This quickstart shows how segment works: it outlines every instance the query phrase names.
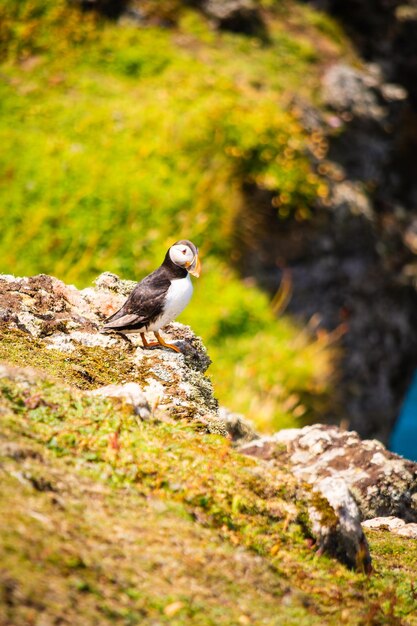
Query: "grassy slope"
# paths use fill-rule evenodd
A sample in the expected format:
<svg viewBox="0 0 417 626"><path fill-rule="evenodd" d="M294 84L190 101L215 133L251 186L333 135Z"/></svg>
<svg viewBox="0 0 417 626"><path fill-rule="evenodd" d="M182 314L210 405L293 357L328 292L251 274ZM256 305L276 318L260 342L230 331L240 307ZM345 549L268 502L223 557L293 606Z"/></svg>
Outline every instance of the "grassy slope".
<svg viewBox="0 0 417 626"><path fill-rule="evenodd" d="M277 210L283 218L292 213L305 220L317 195L325 194L325 186L311 169L305 151L324 156L321 137L308 138L290 108L293 96L312 98L320 65L340 53L342 37L332 23L315 11L289 3L266 3L276 7L269 17L270 44L237 35L213 33L204 18L191 11L180 12L177 27L171 30L99 24L67 9L65 1L8 0L1 7L0 49L3 59L0 92L0 202L2 271L23 275L45 272L84 286L102 270L112 270L127 278L138 278L156 266L169 242L182 235L196 240L206 261L193 303L182 319L204 337L214 360L212 374L220 401L251 416L263 427L289 425L326 405L333 354L328 337L312 338L285 318L276 322L265 298L255 287L241 284L229 267L233 252L233 229L240 210L242 184L251 181L274 191ZM267 346L259 360L259 345Z"/></svg>
<svg viewBox="0 0 417 626"><path fill-rule="evenodd" d="M265 468L261 474L254 471L255 462L234 452L222 437L198 433L185 423L139 424L126 407L95 398L89 398L49 380L23 374L2 378L0 408L2 427L0 446L2 485L0 496L0 583L1 591L0 624L18 626L41 623L123 624L226 625L246 624L285 625L343 624L368 625L417 625L412 583L415 575L417 543L380 533L369 534L376 572L371 578L351 572L325 557L318 558L306 545L295 522L293 481L284 471L273 479Z"/></svg>

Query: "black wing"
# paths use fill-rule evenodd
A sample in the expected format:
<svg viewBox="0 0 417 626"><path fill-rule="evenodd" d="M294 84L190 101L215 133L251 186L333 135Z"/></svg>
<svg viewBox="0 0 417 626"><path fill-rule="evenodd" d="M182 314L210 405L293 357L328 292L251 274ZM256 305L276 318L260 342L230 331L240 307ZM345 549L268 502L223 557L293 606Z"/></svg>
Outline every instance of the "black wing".
<svg viewBox="0 0 417 626"><path fill-rule="evenodd" d="M107 319L104 326L106 330L126 331L128 330L132 331L141 329L147 326L153 321L162 313L166 294L171 284L162 267L158 269L138 283L121 309Z"/></svg>

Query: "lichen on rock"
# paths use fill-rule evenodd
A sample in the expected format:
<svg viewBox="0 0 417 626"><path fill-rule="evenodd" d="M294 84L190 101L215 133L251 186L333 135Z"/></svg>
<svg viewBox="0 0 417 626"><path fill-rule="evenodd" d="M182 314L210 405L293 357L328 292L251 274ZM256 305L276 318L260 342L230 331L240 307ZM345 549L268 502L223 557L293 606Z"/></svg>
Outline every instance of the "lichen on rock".
<svg viewBox="0 0 417 626"><path fill-rule="evenodd" d="M335 426L317 424L303 428L283 430L273 435L242 446L242 451L275 463L289 463L297 477L312 484L318 484L324 479L343 480L354 497L359 507L363 519L394 515L410 522L417 521L417 464L389 452L380 442L373 440L361 440L355 432L342 430Z"/></svg>
<svg viewBox="0 0 417 626"><path fill-rule="evenodd" d="M361 516L357 505L344 480L340 478L326 477L317 482L311 491L307 491L309 517L313 536L317 538L319 551L333 555L350 567L367 573L371 573L371 558L368 543L361 526Z"/></svg>
<svg viewBox="0 0 417 626"><path fill-rule="evenodd" d="M364 521L362 525L365 529L379 529L390 532L396 535L412 539L417 539L417 523L406 523L403 519L392 516L385 517L379 517Z"/></svg>

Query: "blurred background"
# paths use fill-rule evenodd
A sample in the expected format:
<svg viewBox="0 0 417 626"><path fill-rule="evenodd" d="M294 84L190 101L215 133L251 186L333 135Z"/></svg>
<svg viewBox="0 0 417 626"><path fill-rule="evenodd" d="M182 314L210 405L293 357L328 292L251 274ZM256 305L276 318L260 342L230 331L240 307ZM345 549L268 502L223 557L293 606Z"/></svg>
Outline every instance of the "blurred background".
<svg viewBox="0 0 417 626"><path fill-rule="evenodd" d="M180 319L203 337L213 361L210 371L220 403L251 418L264 431L318 421L336 423L387 443L397 422L392 446L410 457L417 456L417 393L411 382L417 363L417 157L417 2L389 0L327 0L312 2L281 0L2 0L0 7L0 272L18 275L52 274L79 287L87 286L102 271L113 271L123 278L138 280L159 265L169 245L179 238L189 238L199 246L204 268L192 302Z"/></svg>

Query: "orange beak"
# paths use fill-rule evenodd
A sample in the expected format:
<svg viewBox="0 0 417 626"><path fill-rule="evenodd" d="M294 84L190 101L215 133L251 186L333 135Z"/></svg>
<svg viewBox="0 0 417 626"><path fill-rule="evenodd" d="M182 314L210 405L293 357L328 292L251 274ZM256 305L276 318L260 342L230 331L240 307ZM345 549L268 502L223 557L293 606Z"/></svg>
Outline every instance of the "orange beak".
<svg viewBox="0 0 417 626"><path fill-rule="evenodd" d="M196 277L199 277L201 272L201 263L198 256L196 255L193 261L187 269L190 274Z"/></svg>

